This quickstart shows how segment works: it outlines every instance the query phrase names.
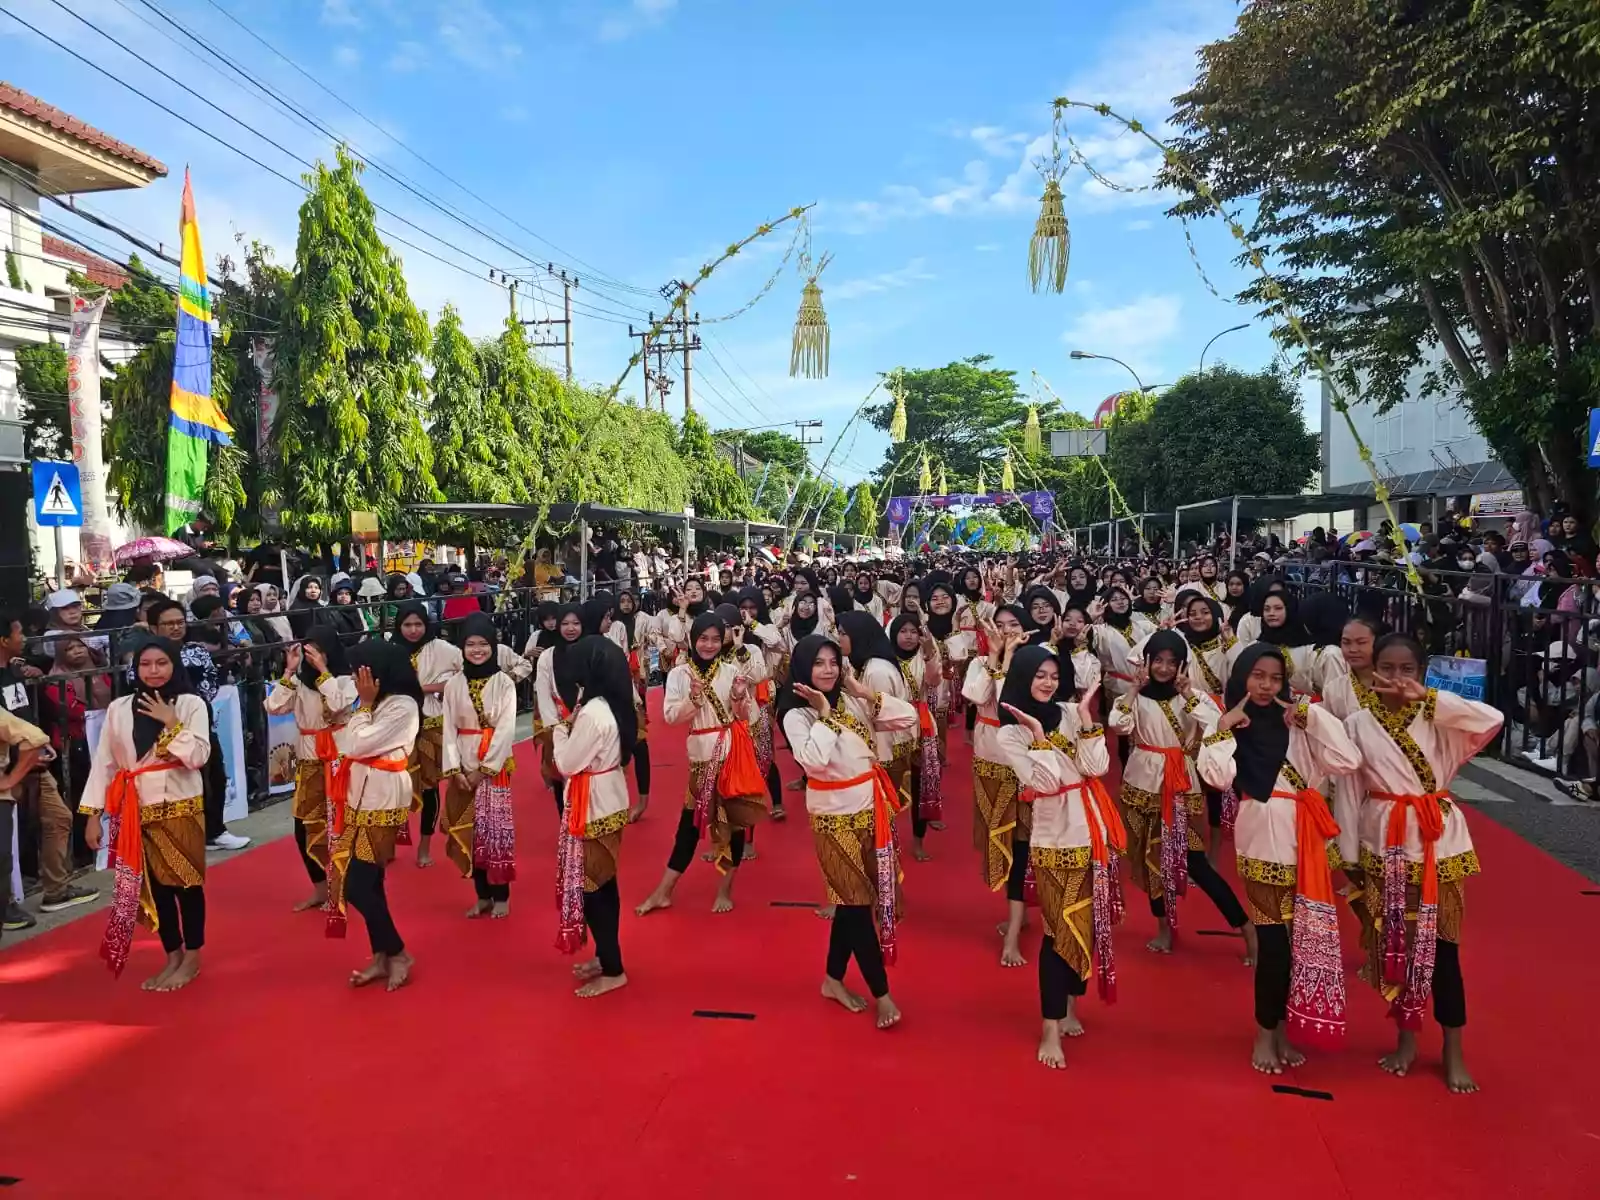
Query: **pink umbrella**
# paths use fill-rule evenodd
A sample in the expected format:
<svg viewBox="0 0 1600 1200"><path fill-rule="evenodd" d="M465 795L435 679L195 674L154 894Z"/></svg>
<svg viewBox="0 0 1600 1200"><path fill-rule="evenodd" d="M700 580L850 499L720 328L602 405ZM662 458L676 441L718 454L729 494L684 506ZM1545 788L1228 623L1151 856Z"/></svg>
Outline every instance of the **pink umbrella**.
<svg viewBox="0 0 1600 1200"><path fill-rule="evenodd" d="M128 543L116 549L114 553L114 562L119 566L126 566L136 562L149 561L160 561L192 556L194 552L190 546L170 538L162 537L143 537Z"/></svg>

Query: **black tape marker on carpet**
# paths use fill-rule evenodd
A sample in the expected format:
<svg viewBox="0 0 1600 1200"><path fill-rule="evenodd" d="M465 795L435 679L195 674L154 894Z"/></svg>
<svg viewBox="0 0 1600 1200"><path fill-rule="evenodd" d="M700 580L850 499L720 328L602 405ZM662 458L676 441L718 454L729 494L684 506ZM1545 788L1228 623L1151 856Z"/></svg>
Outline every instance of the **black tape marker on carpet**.
<svg viewBox="0 0 1600 1200"><path fill-rule="evenodd" d="M1196 930L1197 936L1226 937L1235 937L1239 936L1237 932L1232 930L1220 931L1222 930Z"/></svg>
<svg viewBox="0 0 1600 1200"><path fill-rule="evenodd" d="M699 1018L729 1020L752 1021L756 1018L756 1014L745 1012L710 1010L694 1010L691 1016Z"/></svg>
<svg viewBox="0 0 1600 1200"><path fill-rule="evenodd" d="M1600 896L1600 890L1582 890L1579 894L1587 896Z"/></svg>
<svg viewBox="0 0 1600 1200"><path fill-rule="evenodd" d="M1272 1089L1275 1093L1298 1096L1304 1098L1328 1101L1333 1101L1335 1096L1330 1092L1306 1089L1289 1085L1273 1085Z"/></svg>
<svg viewBox="0 0 1600 1200"><path fill-rule="evenodd" d="M785 908L791 908L814 909L821 906L817 901L793 901L775 900L769 902L770 907Z"/></svg>
<svg viewBox="0 0 1600 1200"><path fill-rule="evenodd" d="M23 1182L19 1177L4 1176L0 1176L0 1187L10 1187Z"/></svg>

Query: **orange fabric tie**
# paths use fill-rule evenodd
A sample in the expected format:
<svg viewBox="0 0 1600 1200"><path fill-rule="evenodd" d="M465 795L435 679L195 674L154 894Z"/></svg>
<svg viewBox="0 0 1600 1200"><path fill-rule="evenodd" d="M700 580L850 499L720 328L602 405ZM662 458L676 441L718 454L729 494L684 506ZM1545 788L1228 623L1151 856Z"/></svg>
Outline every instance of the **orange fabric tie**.
<svg viewBox="0 0 1600 1200"><path fill-rule="evenodd" d="M1444 815L1439 802L1450 795L1446 790L1423 794L1400 794L1376 791L1369 793L1371 798L1392 803L1386 826L1385 847L1405 847L1406 812L1415 810L1423 854L1420 903L1436 905L1438 901L1437 857L1436 844L1443 831Z"/></svg>
<svg viewBox="0 0 1600 1200"><path fill-rule="evenodd" d="M1170 823L1175 813L1175 807L1181 795L1190 791L1191 787L1185 750L1180 746L1167 747L1163 746L1141 745L1138 748L1160 755L1164 760L1162 780L1162 818L1165 823Z"/></svg>
<svg viewBox="0 0 1600 1200"><path fill-rule="evenodd" d="M1127 842L1126 830L1119 811L1100 778L1090 777L1073 786L1072 790L1083 789L1086 794L1085 804L1090 834L1091 850L1094 861L1105 865L1109 864L1108 846L1120 853L1125 853Z"/></svg>
<svg viewBox="0 0 1600 1200"><path fill-rule="evenodd" d="M976 719L976 723L999 729L1003 724L996 718L992 718L979 715Z"/></svg>
<svg viewBox="0 0 1600 1200"><path fill-rule="evenodd" d="M567 780L565 796L567 832L575 837L582 837L587 827L590 804L591 780L593 776L606 774L619 770L618 765L597 771L581 771Z"/></svg>
<svg viewBox="0 0 1600 1200"><path fill-rule="evenodd" d="M339 757L333 729L327 726L314 730L297 727L302 735L313 737L315 741L315 755L322 762L325 793L329 800L341 807L347 794L347 786L341 791L341 782L334 769L334 764Z"/></svg>
<svg viewBox="0 0 1600 1200"><path fill-rule="evenodd" d="M1331 873L1327 860L1326 843L1339 835L1340 830L1331 813L1324 797L1316 789L1307 787L1296 792L1273 790L1272 797L1292 799L1296 802L1297 872L1297 892L1311 901L1329 904L1334 902Z"/></svg>
<svg viewBox="0 0 1600 1200"><path fill-rule="evenodd" d="M920 737L934 737L936 727L933 715L927 703L919 700L916 704L919 720Z"/></svg>
<svg viewBox="0 0 1600 1200"><path fill-rule="evenodd" d="M119 771L115 774L108 789L106 803L106 812L119 820L117 841L114 850L116 860L125 863L137 874L143 874L142 832L138 788L134 781L137 776L177 768L180 764L174 761L159 761Z"/></svg>
<svg viewBox="0 0 1600 1200"><path fill-rule="evenodd" d="M720 733L728 729L728 724L708 727L692 727L689 731L690 736Z"/></svg>
<svg viewBox="0 0 1600 1200"><path fill-rule="evenodd" d="M891 818L902 810L895 785L882 764L874 763L870 771L846 780L825 780L807 779L807 789L822 791L838 791L872 782L875 819L875 847L880 849L888 845L891 829Z"/></svg>
<svg viewBox="0 0 1600 1200"><path fill-rule="evenodd" d="M344 814L349 792L349 780L352 767L358 763L370 769L396 773L406 772L409 766L407 756L360 758L347 757L340 760L329 790L330 799L334 801L333 816L333 836L343 835L345 825Z"/></svg>
<svg viewBox="0 0 1600 1200"><path fill-rule="evenodd" d="M757 685L755 693L755 698L758 704L765 706L772 702L772 688L769 680L762 680Z"/></svg>

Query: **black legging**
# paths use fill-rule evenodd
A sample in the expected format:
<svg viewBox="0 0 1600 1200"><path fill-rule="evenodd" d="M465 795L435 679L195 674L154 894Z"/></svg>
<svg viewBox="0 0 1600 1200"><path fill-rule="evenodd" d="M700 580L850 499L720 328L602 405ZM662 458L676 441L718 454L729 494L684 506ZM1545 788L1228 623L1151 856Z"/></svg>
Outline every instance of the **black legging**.
<svg viewBox="0 0 1600 1200"><path fill-rule="evenodd" d="M203 886L177 888L162 883L151 877L150 886L157 915L159 936L164 949L169 955L183 949L198 951L203 947L205 940L206 906Z"/></svg>
<svg viewBox="0 0 1600 1200"><path fill-rule="evenodd" d="M648 796L651 789L651 757L648 739L642 738L636 742L633 754L633 763L637 787L640 797Z"/></svg>
<svg viewBox="0 0 1600 1200"><path fill-rule="evenodd" d="M210 755L202 777L205 836L208 843L214 840L226 831L224 820L227 787L226 764L219 741L213 731L210 740Z"/></svg>
<svg viewBox="0 0 1600 1200"><path fill-rule="evenodd" d="M695 849L699 842L700 832L696 827L694 809L686 806L681 813L672 851L668 861L668 869L681 874L685 873L693 860ZM742 860L746 839L746 830L734 829L730 839L731 866L736 868Z"/></svg>
<svg viewBox="0 0 1600 1200"><path fill-rule="evenodd" d="M559 776L549 781L558 814L564 813L564 781Z"/></svg>
<svg viewBox="0 0 1600 1200"><path fill-rule="evenodd" d="M439 809L439 790L435 787L423 789L420 820L420 831L422 835L431 835L436 831Z"/></svg>
<svg viewBox="0 0 1600 1200"><path fill-rule="evenodd" d="M1436 942L1436 959L1432 983L1433 1010L1436 1021L1445 1029L1463 1028L1466 1023L1466 1005L1463 978L1460 965L1458 944L1441 938Z"/></svg>
<svg viewBox="0 0 1600 1200"><path fill-rule="evenodd" d="M966 730L970 734L975 731L976 720L978 715L978 707L969 701L966 706L965 723Z"/></svg>
<svg viewBox="0 0 1600 1200"><path fill-rule="evenodd" d="M1187 869L1190 880L1208 896L1231 928L1240 929L1246 924L1247 918L1241 903L1228 884L1216 871L1203 851L1189 850L1187 854ZM1158 918L1166 916L1165 895L1157 894L1150 897L1150 911Z"/></svg>
<svg viewBox="0 0 1600 1200"><path fill-rule="evenodd" d="M1291 974L1291 948L1289 928L1282 924L1258 925L1256 929L1259 946L1254 982L1255 1004L1255 1017L1258 1027L1268 1030L1276 1029L1286 1016Z"/></svg>
<svg viewBox="0 0 1600 1200"><path fill-rule="evenodd" d="M1209 829L1219 829L1222 825L1222 815L1223 799L1221 791L1210 788L1203 788L1206 806Z"/></svg>
<svg viewBox="0 0 1600 1200"><path fill-rule="evenodd" d="M1132 745L1132 734L1122 734L1117 737L1117 756L1123 771L1123 778L1126 777L1126 769Z"/></svg>
<svg viewBox="0 0 1600 1200"><path fill-rule="evenodd" d="M775 760L768 767L765 778L772 808L780 810L783 806L783 794L782 781Z"/></svg>
<svg viewBox="0 0 1600 1200"><path fill-rule="evenodd" d="M1008 901L1023 902L1025 898L1024 884L1029 861L1030 843L1014 837L1012 845L1013 859L1007 879L1005 891Z"/></svg>
<svg viewBox="0 0 1600 1200"><path fill-rule="evenodd" d="M619 941L619 930L621 903L617 882L614 877L593 892L586 892L583 898L584 916L593 938L596 956L603 976L616 978L624 973Z"/></svg>
<svg viewBox="0 0 1600 1200"><path fill-rule="evenodd" d="M374 954L397 955L403 952L404 944L392 919L384 887L385 872L383 868L359 858L352 857L346 872L345 895L347 902L361 914L367 927L371 949Z"/></svg>
<svg viewBox="0 0 1600 1200"><path fill-rule="evenodd" d="M306 823L299 818L295 818L293 823L295 839L308 875L313 884L320 885L326 881L326 873L324 867L308 852L308 833Z"/></svg>
<svg viewBox="0 0 1600 1200"><path fill-rule="evenodd" d="M1056 951L1053 939L1048 933L1043 939L1039 960L1039 981L1042 1017L1047 1020L1061 1020L1068 1015L1069 997L1082 996L1086 991L1086 982Z"/></svg>
<svg viewBox="0 0 1600 1200"><path fill-rule="evenodd" d="M826 972L828 977L837 982L843 981L850 960L853 956L871 995L876 999L888 994L888 979L870 905L837 905L831 927L827 955Z"/></svg>
<svg viewBox="0 0 1600 1200"><path fill-rule="evenodd" d="M914 755L909 773L909 788L911 796L912 833L917 838L923 838L927 830L928 822L920 813L921 779L920 764Z"/></svg>
<svg viewBox="0 0 1600 1200"><path fill-rule="evenodd" d="M508 883L489 884L486 869L474 867L472 872L472 876L476 895L480 901L504 903L509 901L510 887Z"/></svg>

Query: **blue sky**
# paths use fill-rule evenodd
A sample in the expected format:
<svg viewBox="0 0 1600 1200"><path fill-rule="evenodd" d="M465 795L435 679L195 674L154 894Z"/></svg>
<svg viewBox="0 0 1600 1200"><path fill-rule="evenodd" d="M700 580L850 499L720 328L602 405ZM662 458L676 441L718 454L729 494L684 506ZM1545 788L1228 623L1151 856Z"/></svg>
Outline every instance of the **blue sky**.
<svg viewBox="0 0 1600 1200"><path fill-rule="evenodd" d="M813 250L835 256L821 279L834 342L827 381L789 380L787 351L801 282L787 272L768 296L737 320L704 326L695 379L696 405L716 427L822 419L825 453L881 372L985 352L1026 379L1035 368L1082 413L1130 380L1115 364L1068 361L1074 346L1127 359L1151 385L1194 368L1207 339L1251 315L1210 293L1160 195L1111 193L1074 168L1064 183L1074 245L1066 295L1031 295L1024 270L1040 182L1030 163L1046 143L1053 95L1103 101L1157 128L1194 74L1194 49L1232 28L1234 0L1139 0L1123 5L1012 0L980 7L948 0L820 0L804 6L729 0L282 0L154 0L155 4L368 155L462 211L474 231L369 170L374 200L453 245L453 250L386 215L380 224L458 264L454 267L398 245L414 299L433 316L450 300L476 333L494 332L509 300L477 258L513 271L552 259L580 275L576 370L586 381L612 381L630 351L626 325L665 305L653 292L792 205L814 202ZM230 249L235 230L292 256L300 192L75 61L0 13L0 76L165 161L172 176L142 192L86 197L89 206L172 245L184 164L191 166L208 256ZM188 95L46 0L2 0L22 18L292 178L304 167L204 105L208 99L306 160L330 155L330 143L165 36L171 30L140 0L74 0L75 11L189 85ZM735 311L761 288L789 241L777 234L702 285L696 307L704 319ZM1085 114L1069 125L1093 163L1124 184L1148 183L1155 164L1147 144ZM859 424L847 432L830 470L849 483L880 463L887 440ZM1240 284L1225 230L1198 227L1195 241L1211 279L1226 296ZM1219 341L1210 359L1259 368L1274 354L1262 324ZM223 16L226 8L374 123L353 114ZM523 316L550 316L542 296L524 294ZM506 217L465 196L432 168L460 182Z"/></svg>

